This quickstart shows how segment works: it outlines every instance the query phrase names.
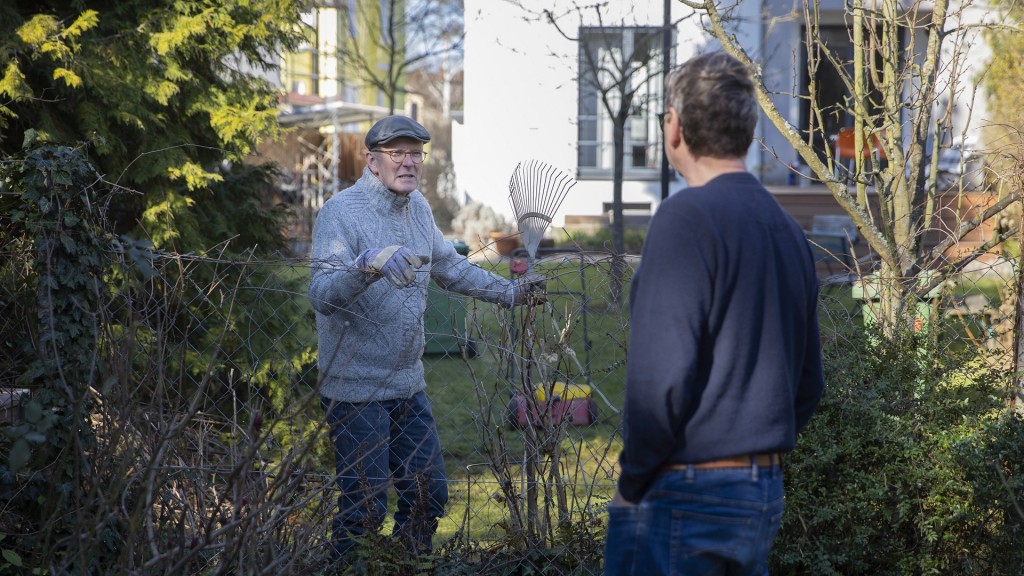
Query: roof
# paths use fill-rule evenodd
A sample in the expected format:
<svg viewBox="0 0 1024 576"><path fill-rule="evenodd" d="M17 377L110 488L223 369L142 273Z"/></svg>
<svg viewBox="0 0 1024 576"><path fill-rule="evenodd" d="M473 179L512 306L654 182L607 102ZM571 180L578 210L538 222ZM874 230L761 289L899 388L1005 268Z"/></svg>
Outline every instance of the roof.
<svg viewBox="0 0 1024 576"><path fill-rule="evenodd" d="M321 101L297 106L283 101L279 108L278 118L281 125L285 127L295 127L316 128L335 124L340 125L368 121L373 121L387 116L391 113L389 109L384 107L333 100L334 101Z"/></svg>

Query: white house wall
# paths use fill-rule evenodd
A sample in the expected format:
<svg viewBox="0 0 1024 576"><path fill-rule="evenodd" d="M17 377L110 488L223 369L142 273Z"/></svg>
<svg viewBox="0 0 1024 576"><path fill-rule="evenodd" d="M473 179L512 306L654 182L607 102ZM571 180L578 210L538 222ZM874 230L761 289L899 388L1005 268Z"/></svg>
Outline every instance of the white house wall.
<svg viewBox="0 0 1024 576"><path fill-rule="evenodd" d="M464 113L462 123L453 125L453 155L458 189L476 201L480 201L511 218L508 182L518 162L534 158L552 165L573 176L577 175L578 44L561 36L554 26L529 14L549 7L558 16L565 32L575 37L581 24L569 1L523 1L526 11L510 3L491 0L465 0L466 39L465 44ZM610 179L580 181L563 203L551 226L563 226L565 215L601 215L603 203L612 201L612 183ZM602 23L607 26L633 25L661 26L663 22L662 0L636 1L612 0L603 8ZM707 39L697 18L689 18L678 24L676 62L683 61L706 47ZM623 182L623 202L648 202L655 208L662 194L659 179ZM681 18L683 6L672 2L673 20ZM673 192L685 186L678 176L670 184ZM592 11L583 25L594 26L599 24Z"/></svg>
<svg viewBox="0 0 1024 576"><path fill-rule="evenodd" d="M799 4L788 0L767 0L765 4L762 44L752 57L761 64L761 70L766 86L774 94L773 101L778 110L795 126L800 120L800 100L790 96L801 92L802 22L794 8L799 9ZM753 153L755 160L748 163L750 169L764 182L786 182L788 173L788 166L797 164L796 153L776 127L762 116L759 122L757 134L764 144L764 148L755 143Z"/></svg>
<svg viewBox="0 0 1024 576"><path fill-rule="evenodd" d="M577 3L565 0L521 0L522 7L499 0L465 0L464 111L461 124L453 125L453 156L458 190L510 217L508 181L517 163L529 159L542 160L572 175L577 175L577 90L578 44L561 36L554 26L537 16L545 7L555 14L567 34L575 36L581 23L572 8ZM789 95L800 92L802 23L798 11L803 3L792 0L745 0L731 3L735 35L760 67L779 111L796 127L800 118L800 102ZM786 184L788 172L787 165L796 161L796 155L777 129L762 116L757 134L768 150L755 143L748 156L748 167L767 184ZM601 215L603 204L612 200L612 183L610 179L580 181L561 206L552 226L563 226L565 215ZM609 0L603 7L603 26L635 25L660 26L663 21L663 0ZM677 22L674 64L718 46L703 30L707 23L695 17L686 18L687 7L671 2L672 19ZM963 88L946 99L954 103L955 131L973 134L984 121L984 102L980 95L971 102L972 90ZM624 181L622 201L658 204L661 194L660 180ZM964 78L975 77L988 60L988 51L977 34L970 38L969 58L962 61ZM844 22L843 0L821 0L819 6L822 16ZM964 12L965 22L979 22L993 18L982 1ZM669 183L672 194L686 186L677 176ZM583 25L599 25L592 9Z"/></svg>
<svg viewBox="0 0 1024 576"><path fill-rule="evenodd" d="M970 145L981 145L981 129L990 122L984 91L974 89L974 82L983 82L984 71L991 59L991 50L984 38L984 25L997 25L1002 22L999 14L983 1L954 2L957 17L947 24L947 31L957 25L965 28L959 61L954 60L950 45L944 46L943 61L957 64L943 67L943 78L947 91L939 105L940 112L947 106L952 105L953 140L963 139Z"/></svg>

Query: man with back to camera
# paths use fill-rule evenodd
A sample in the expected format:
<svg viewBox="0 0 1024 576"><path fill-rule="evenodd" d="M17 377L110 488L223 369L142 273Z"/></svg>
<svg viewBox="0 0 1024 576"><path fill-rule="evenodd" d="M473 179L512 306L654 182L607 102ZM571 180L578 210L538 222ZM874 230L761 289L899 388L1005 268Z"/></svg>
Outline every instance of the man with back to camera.
<svg viewBox="0 0 1024 576"><path fill-rule="evenodd" d="M695 57L677 68L669 77L663 126L666 156L689 186L665 200L652 219L632 286L630 343L628 348L621 475L609 511L605 561L605 574L752 575L767 574L767 556L782 521L783 480L779 457L794 448L796 436L815 411L824 386L817 316L817 283L812 256L802 230L744 166L759 114L748 67L722 51Z"/></svg>
<svg viewBox="0 0 1024 576"><path fill-rule="evenodd" d="M431 278L444 289L506 306L542 301L545 282L541 276L527 275L512 281L483 270L455 251L452 243L444 240L424 196L418 191L424 144L431 139L427 129L406 116L389 116L375 123L366 135L365 169L356 184L332 196L318 212L313 232L311 282L308 291L317 319L321 398L335 451L339 509L332 525L333 554L344 562L358 537L379 530L386 514L388 480L392 480L398 496L393 533L415 552L428 552L449 495L436 427L427 397L422 360L428 282Z"/></svg>

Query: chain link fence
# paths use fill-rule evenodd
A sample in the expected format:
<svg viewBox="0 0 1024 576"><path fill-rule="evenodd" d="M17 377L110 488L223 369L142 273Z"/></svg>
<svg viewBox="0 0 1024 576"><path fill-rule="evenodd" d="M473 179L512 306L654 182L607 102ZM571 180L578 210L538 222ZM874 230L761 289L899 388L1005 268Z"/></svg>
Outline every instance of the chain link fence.
<svg viewBox="0 0 1024 576"><path fill-rule="evenodd" d="M336 510L333 455L317 390L317 337L314 313L306 294L311 263L300 259L224 258L124 251L107 253L109 272L94 287L87 325L96 330L94 368L101 372L80 402L89 411L96 444L82 449L95 476L89 493L100 501L80 538L110 549L131 549L124 566L141 573L281 573L327 566L330 519ZM614 487L627 328L622 287L628 285L632 262L568 249L536 260L534 268L548 277L548 301L542 305L509 309L431 288L427 300L425 377L442 444L451 498L434 542L440 563L470 563L499 574L529 567L562 573L599 573L603 507ZM17 391L26 356L62 353L38 348L17 336L48 320L35 303L45 301L46 286L27 268L5 268L2 389ZM402 567L402 556L383 541L369 543L366 552ZM18 425L35 416L12 407L5 425ZM509 261L480 264L505 277L512 276ZM24 261L25 253L9 244L5 262ZM140 538L130 542L111 542L126 527ZM11 534L20 531L18 519L9 517ZM615 262L617 283L608 282ZM381 330L393 328L382 318Z"/></svg>
<svg viewBox="0 0 1024 576"><path fill-rule="evenodd" d="M200 256L109 251L111 262L91 304L82 306L95 330L94 370L101 372L76 406L86 406L96 442L81 448L94 475L87 494L97 505L80 512L78 534L53 534L54 540L78 538L86 555L97 548L118 556L127 573L305 573L328 566L329 526L335 509L334 464L319 397L315 316L306 295L310 266L308 260ZM435 540L435 569L458 573L461 565L480 573L600 574L606 504L613 493L621 438L620 422L628 332L628 285L638 260L569 248L543 251L532 266L549 279L546 304L509 309L431 288L427 297L425 376L446 464L450 499ZM919 299L909 314L914 329L927 332L938 350L975 348L1009 369L1014 338L1015 271L1013 260L996 255L949 278ZM2 288L3 370L0 386L13 399L37 327L49 319L35 304L45 301L46 287L31 287L39 278L22 266L24 248L7 242ZM856 279L831 277L822 287L820 307L824 339L841 338L845 327L877 318L871 293ZM368 543L365 555L400 572L416 573L419 568L384 539ZM517 262L504 259L480 260L480 265L507 277ZM37 417L11 404L5 413L9 427ZM7 533L17 533L27 526L9 511L0 515ZM33 353L61 355L58 348Z"/></svg>

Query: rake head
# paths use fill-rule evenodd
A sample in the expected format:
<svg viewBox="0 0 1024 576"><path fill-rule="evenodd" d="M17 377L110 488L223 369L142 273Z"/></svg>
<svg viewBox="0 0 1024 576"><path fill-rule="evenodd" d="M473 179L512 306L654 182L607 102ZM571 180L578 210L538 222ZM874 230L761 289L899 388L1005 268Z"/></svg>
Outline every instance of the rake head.
<svg viewBox="0 0 1024 576"><path fill-rule="evenodd" d="M575 179L556 168L540 161L530 160L518 164L513 173L509 185L511 202L523 244L531 260L535 257L537 249L545 231L569 190L576 184Z"/></svg>

